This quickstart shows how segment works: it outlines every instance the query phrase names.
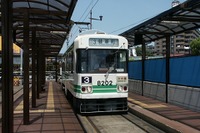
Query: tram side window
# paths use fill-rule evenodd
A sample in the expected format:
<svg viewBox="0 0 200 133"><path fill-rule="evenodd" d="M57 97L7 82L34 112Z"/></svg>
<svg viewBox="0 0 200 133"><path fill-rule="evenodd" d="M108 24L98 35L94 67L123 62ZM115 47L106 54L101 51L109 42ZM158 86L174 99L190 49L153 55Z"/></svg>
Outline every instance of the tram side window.
<svg viewBox="0 0 200 133"><path fill-rule="evenodd" d="M83 73L87 72L88 67L87 66L87 52L84 50L78 50L76 51L77 53L77 62L76 66L77 64L76 69L77 73Z"/></svg>
<svg viewBox="0 0 200 133"><path fill-rule="evenodd" d="M120 51L122 52L118 53L118 60L119 58L117 65L117 71L120 72L127 72L127 51Z"/></svg>
<svg viewBox="0 0 200 133"><path fill-rule="evenodd" d="M66 71L69 73L73 73L73 52L72 51L68 53L66 61Z"/></svg>

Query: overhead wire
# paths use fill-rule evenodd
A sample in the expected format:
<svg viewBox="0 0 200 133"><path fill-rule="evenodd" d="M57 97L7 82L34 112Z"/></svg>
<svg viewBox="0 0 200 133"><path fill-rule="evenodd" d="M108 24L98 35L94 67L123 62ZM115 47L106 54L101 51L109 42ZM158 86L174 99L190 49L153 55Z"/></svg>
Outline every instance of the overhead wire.
<svg viewBox="0 0 200 133"><path fill-rule="evenodd" d="M78 20L80 22L81 21L84 22L87 18L89 16L90 13L90 10L92 10L97 4L99 2L99 0L96 0L96 2L94 3L94 0L90 2L90 4L87 6L87 8L85 9L84 13L81 15L80 19ZM71 37L73 39L79 30L79 27L77 26L72 29L71 33L73 32L73 34L71 34ZM82 21L83 16L86 14L85 18ZM91 7L91 6L94 3L94 5ZM86 12L89 12L86 14ZM75 30L75 32L72 31ZM89 10L89 9L91 9ZM91 8L90 7L91 7ZM89 11L88 10L89 10ZM76 29L76 30L75 30Z"/></svg>
<svg viewBox="0 0 200 133"><path fill-rule="evenodd" d="M122 30L127 29L131 27L136 26L136 25L145 21L157 15L153 15L152 17L149 17L134 23L123 27L118 29L111 32L109 33L111 34Z"/></svg>

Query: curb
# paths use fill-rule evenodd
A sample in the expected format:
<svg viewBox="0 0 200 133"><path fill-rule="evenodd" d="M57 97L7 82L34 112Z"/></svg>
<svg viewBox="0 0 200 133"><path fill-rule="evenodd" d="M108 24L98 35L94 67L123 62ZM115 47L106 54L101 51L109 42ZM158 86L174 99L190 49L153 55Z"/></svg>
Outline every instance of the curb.
<svg viewBox="0 0 200 133"><path fill-rule="evenodd" d="M132 108L134 107L129 107L129 112L130 112L142 119L147 122L160 129L164 131L164 132L177 133L181 133L181 132L165 124L161 122L156 120L157 119L153 119L153 118L138 111L133 108L140 108L136 106L138 105L133 105L136 107Z"/></svg>

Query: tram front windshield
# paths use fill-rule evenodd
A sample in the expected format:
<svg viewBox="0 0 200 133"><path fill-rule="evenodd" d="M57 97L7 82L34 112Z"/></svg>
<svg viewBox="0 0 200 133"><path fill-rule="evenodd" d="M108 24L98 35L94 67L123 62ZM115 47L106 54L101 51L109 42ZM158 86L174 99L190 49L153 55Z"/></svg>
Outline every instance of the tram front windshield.
<svg viewBox="0 0 200 133"><path fill-rule="evenodd" d="M95 49L78 49L77 52L77 65L76 67L77 73L103 73L107 72L112 73L127 73L127 50L121 49L110 50L108 49L99 50Z"/></svg>

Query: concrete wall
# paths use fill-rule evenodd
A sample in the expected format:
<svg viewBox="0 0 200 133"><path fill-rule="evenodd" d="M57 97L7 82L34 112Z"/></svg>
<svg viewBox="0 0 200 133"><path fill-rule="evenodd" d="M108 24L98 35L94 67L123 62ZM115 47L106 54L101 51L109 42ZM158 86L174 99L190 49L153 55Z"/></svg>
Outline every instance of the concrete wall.
<svg viewBox="0 0 200 133"><path fill-rule="evenodd" d="M162 100L160 101L165 101L166 99L166 92L165 94L166 89L164 88L166 88L165 84L157 83L153 82L149 82L145 81L144 84L144 95L150 97L154 98L155 99Z"/></svg>
<svg viewBox="0 0 200 133"><path fill-rule="evenodd" d="M170 103L174 103L174 104L186 107L193 110L200 111L200 88L196 88L184 86L171 85L170 84L168 88L169 96L168 94L169 101Z"/></svg>
<svg viewBox="0 0 200 133"><path fill-rule="evenodd" d="M200 111L200 88L196 88L184 86L172 85L168 85L168 103L170 103L188 108L196 111ZM143 95L149 97L159 100L166 102L166 85L162 83L160 83L144 81ZM142 81L138 80L129 80L129 91L139 94L142 94Z"/></svg>
<svg viewBox="0 0 200 133"><path fill-rule="evenodd" d="M139 94L142 94L142 88L141 90L142 86L142 82L139 80L129 80L129 91Z"/></svg>

